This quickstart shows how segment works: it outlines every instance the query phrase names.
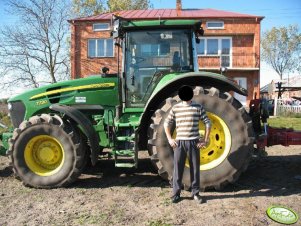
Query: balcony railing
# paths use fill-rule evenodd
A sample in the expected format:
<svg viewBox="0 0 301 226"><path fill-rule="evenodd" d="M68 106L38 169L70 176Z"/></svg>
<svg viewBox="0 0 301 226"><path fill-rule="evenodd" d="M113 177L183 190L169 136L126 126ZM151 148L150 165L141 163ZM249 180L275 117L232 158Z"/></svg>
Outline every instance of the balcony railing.
<svg viewBox="0 0 301 226"><path fill-rule="evenodd" d="M218 56L220 55L212 56L199 56L198 59L199 66L202 68L218 68L222 67L235 68L258 68L260 59L259 60L259 55L254 53L234 53L231 55L224 55Z"/></svg>

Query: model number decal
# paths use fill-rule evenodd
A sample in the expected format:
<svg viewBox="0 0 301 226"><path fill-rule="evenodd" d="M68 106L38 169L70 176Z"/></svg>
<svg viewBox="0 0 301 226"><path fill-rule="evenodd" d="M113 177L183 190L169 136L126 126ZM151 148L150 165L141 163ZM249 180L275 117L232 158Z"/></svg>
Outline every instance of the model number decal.
<svg viewBox="0 0 301 226"><path fill-rule="evenodd" d="M39 100L41 101L37 101L36 104L38 106L43 105L48 103L48 101L46 100Z"/></svg>
<svg viewBox="0 0 301 226"><path fill-rule="evenodd" d="M86 103L86 97L75 97L75 102L78 103Z"/></svg>

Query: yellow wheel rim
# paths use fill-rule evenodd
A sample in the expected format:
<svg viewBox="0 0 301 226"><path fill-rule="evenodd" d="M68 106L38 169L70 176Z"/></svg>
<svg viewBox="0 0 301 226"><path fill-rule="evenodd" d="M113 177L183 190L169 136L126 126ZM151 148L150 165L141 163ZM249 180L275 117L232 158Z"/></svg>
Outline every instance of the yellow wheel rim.
<svg viewBox="0 0 301 226"><path fill-rule="evenodd" d="M34 137L30 139L25 148L24 156L26 164L31 171L36 174L42 176L49 176L54 174L58 172L61 168L64 162L64 151L62 146L60 142L56 139L50 136L46 135L40 135Z"/></svg>
<svg viewBox="0 0 301 226"><path fill-rule="evenodd" d="M228 127L222 119L216 115L212 113L207 112L207 114L210 119L212 124L211 129L210 136L210 141L207 147L203 149L200 149L200 170L208 170L216 167L222 163L227 157L230 151L231 147L231 135L230 131ZM205 130L205 126L201 121L199 124L199 132L201 136L204 136ZM190 166L187 158L185 164L188 168ZM174 132L173 137L176 138L176 132Z"/></svg>

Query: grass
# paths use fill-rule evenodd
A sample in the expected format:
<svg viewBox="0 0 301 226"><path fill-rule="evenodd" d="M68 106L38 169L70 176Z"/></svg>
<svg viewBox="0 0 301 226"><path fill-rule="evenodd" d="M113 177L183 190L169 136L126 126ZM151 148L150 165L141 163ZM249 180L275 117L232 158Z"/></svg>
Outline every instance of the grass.
<svg viewBox="0 0 301 226"><path fill-rule="evenodd" d="M125 210L119 208L121 207L117 204L113 204L110 208L107 213L104 212L100 214L96 214L96 215L89 212L83 213L81 215L77 216L76 220L77 225L119 225L124 221L125 217Z"/></svg>
<svg viewBox="0 0 301 226"><path fill-rule="evenodd" d="M34 189L27 187L21 186L17 191L18 194L28 194L34 191L32 190Z"/></svg>
<svg viewBox="0 0 301 226"><path fill-rule="evenodd" d="M160 203L165 206L170 206L172 203L170 198L164 198L162 202Z"/></svg>
<svg viewBox="0 0 301 226"><path fill-rule="evenodd" d="M158 219L160 220L155 220L148 222L148 226L171 226L171 224L167 223L165 223L165 220L164 220Z"/></svg>
<svg viewBox="0 0 301 226"><path fill-rule="evenodd" d="M77 217L77 223L80 225L84 225L89 224L87 225L96 224L100 225L102 224L107 221L106 220L110 217L106 214L95 215L91 215L87 213L86 213Z"/></svg>
<svg viewBox="0 0 301 226"><path fill-rule="evenodd" d="M163 189L161 186L161 190L159 194L157 195L160 197L165 197L167 193L168 195L169 191L167 189Z"/></svg>
<svg viewBox="0 0 301 226"><path fill-rule="evenodd" d="M279 128L293 128L295 130L301 130L301 118L297 118L281 117L277 117L275 118L269 118L268 121L269 126Z"/></svg>

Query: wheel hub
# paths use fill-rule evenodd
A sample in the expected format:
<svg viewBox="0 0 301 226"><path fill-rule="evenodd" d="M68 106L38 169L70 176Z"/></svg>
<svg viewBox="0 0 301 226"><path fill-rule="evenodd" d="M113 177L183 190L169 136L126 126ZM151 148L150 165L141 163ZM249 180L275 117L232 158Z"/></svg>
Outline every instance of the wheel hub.
<svg viewBox="0 0 301 226"><path fill-rule="evenodd" d="M53 161L54 155L54 154L51 148L47 147L43 147L42 149L41 147L41 151L40 149L38 154L39 160L41 160L42 162L46 162L48 163Z"/></svg>
<svg viewBox="0 0 301 226"><path fill-rule="evenodd" d="M41 135L35 137L31 139L26 146L24 154L26 163L29 168L35 173L42 176L47 176L55 174L61 167L63 163L64 156L64 152L62 147L59 141L53 137L46 135Z"/></svg>
<svg viewBox="0 0 301 226"><path fill-rule="evenodd" d="M228 127L222 119L216 115L208 112L207 114L211 121L212 126L211 127L210 137L210 141L207 147L203 149L200 149L200 170L206 170L211 169L217 166L224 161L228 155L230 151L231 145L231 137L230 132ZM202 136L205 132L205 127L203 123L200 122L199 127L199 131Z"/></svg>
<svg viewBox="0 0 301 226"><path fill-rule="evenodd" d="M59 161L60 159L58 155L59 151L55 145L51 145L51 142L46 142L46 144L45 144L37 150L37 159L43 164L53 164Z"/></svg>

